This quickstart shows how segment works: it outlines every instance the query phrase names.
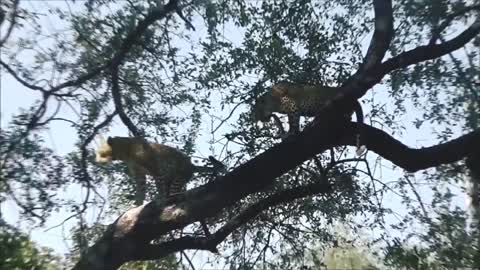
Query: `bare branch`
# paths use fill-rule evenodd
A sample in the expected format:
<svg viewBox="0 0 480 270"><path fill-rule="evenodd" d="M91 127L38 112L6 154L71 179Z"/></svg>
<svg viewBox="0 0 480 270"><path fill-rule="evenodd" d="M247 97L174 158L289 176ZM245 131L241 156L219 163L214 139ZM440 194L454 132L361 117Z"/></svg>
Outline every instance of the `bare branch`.
<svg viewBox="0 0 480 270"><path fill-rule="evenodd" d="M242 102L238 102L230 112L228 116L221 120L221 121L217 127L213 129L212 133L215 133L225 122L229 120L239 106L244 105L244 103Z"/></svg>
<svg viewBox="0 0 480 270"><path fill-rule="evenodd" d="M4 62L0 59L0 65L7 70L8 73L12 76L20 83L26 87L33 90L40 91L44 93L48 92L47 90L42 87L36 85L30 84L21 78L8 64Z"/></svg>
<svg viewBox="0 0 480 270"><path fill-rule="evenodd" d="M404 68L414 64L433 59L438 58L454 51L462 47L480 33L480 16L473 24L460 34L454 38L441 44L420 46L414 49L407 51L387 60L374 68L369 73L362 73L360 70L343 84L339 90L339 95L323 107L338 107L330 110L351 110L354 105L354 101L362 97L369 89L382 80L385 75L396 69Z"/></svg>
<svg viewBox="0 0 480 270"><path fill-rule="evenodd" d="M393 26L393 13L391 0L373 0L375 16L375 30L365 57L357 72L346 81L341 87L346 89L350 88L356 88L356 85L361 83L365 80L378 68L388 49L394 33Z"/></svg>
<svg viewBox="0 0 480 270"><path fill-rule="evenodd" d="M373 151L379 155L404 169L410 172L415 172L420 170L438 166L458 161L464 158L480 148L480 130L474 131L451 141L433 146L417 149L410 148L394 138L389 134L379 129L367 125L355 123L350 123L345 134L353 134L344 138L344 140L336 146L348 144L352 146L356 146L356 138L355 131L359 129L362 135L360 139L362 144L366 145L368 149Z"/></svg>
<svg viewBox="0 0 480 270"><path fill-rule="evenodd" d="M12 69L8 69L5 63L1 62L4 67L22 84L31 89L47 91L52 94L61 90L61 89L73 86L78 86L102 73L103 70L110 67L118 67L129 51L137 41L139 36L144 33L147 28L158 20L165 18L168 13L176 11L175 10L177 0L172 0L162 9L154 9L148 13L144 20L140 21L135 29L128 34L117 53L113 56L111 60L87 73L78 77L77 79L64 82L47 90L40 87L29 84L17 76L14 76L15 72Z"/></svg>
<svg viewBox="0 0 480 270"><path fill-rule="evenodd" d="M478 17L473 24L460 34L454 38L441 44L436 44L420 46L416 48L402 53L382 63L379 76L383 77L386 74L396 69L408 67L410 65L437 58L448 54L462 47L480 33L480 17Z"/></svg>
<svg viewBox="0 0 480 270"><path fill-rule="evenodd" d="M411 181L409 177L410 176L405 176L405 179L415 196L422 210L423 215L423 219L424 218L428 220L429 218L429 216L425 206L421 197L417 191L414 184Z"/></svg>
<svg viewBox="0 0 480 270"><path fill-rule="evenodd" d="M374 33L365 57L363 63L362 70L369 71L376 67L381 62L387 51L390 45L391 39L392 41L394 31L393 28L393 13L391 0L375 0L373 1L375 16L375 28Z"/></svg>
<svg viewBox="0 0 480 270"><path fill-rule="evenodd" d="M448 15L442 23L432 31L432 36L428 44L429 45L434 45L436 42L440 37L441 32L445 30L446 27L457 17L464 15L469 12L473 10L480 10L480 5L470 5L472 6L467 6L453 13Z"/></svg>
<svg viewBox="0 0 480 270"><path fill-rule="evenodd" d="M0 48L6 42L11 34L14 27L16 23L16 19L18 14L18 8L19 0L15 0L13 3L13 9L11 17L11 23L4 37L0 39ZM1 9L0 12L1 13L5 16L5 15ZM3 20L3 18L0 22L0 26L2 24Z"/></svg>
<svg viewBox="0 0 480 270"><path fill-rule="evenodd" d="M118 74L119 70L118 71L118 66L112 66L111 71L112 93L112 95L116 110L121 120L130 131L135 137L142 137L143 135L143 131L138 130L138 129L125 112L122 102L121 94L120 91Z"/></svg>
<svg viewBox="0 0 480 270"><path fill-rule="evenodd" d="M190 29L194 31L196 30L192 23L184 16L182 12L182 8L180 8L177 4L176 7L176 12L180 18L184 21L187 26L187 29Z"/></svg>

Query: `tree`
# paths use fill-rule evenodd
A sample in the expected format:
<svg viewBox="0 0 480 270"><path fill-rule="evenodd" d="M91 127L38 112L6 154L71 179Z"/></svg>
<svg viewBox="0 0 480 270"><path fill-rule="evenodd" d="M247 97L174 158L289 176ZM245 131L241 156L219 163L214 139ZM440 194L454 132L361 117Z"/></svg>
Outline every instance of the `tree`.
<svg viewBox="0 0 480 270"><path fill-rule="evenodd" d="M29 239L29 237L17 231L0 220L0 269L24 269L47 270L52 270L61 269L58 267L60 259L53 255L49 249L39 247Z"/></svg>
<svg viewBox="0 0 480 270"><path fill-rule="evenodd" d="M74 269L116 269L128 262L161 259L186 250L203 250L224 255L215 259L238 269L252 269L260 260L267 261L270 256L295 252L301 255L306 245L314 240L330 244L335 238L323 228L334 221L350 219L352 227L380 231L380 236L374 242L385 247L392 243L391 230L409 239L424 240L422 233L412 232L412 227L419 226L427 232L444 213L437 212L453 200L455 184L467 177L464 159L476 156L480 148L478 83L480 31L479 1L398 0L348 1L140 1L71 1L55 6L23 5L17 0L0 3L2 33L0 37L2 72L39 99L13 116L0 136L2 200L13 200L23 211L21 216L42 226L53 210L64 209L72 212L65 220L77 219L80 224L80 256ZM192 157L194 153L211 154L229 166L229 173L219 177L197 176L185 195L132 208L129 198L134 188L121 163L102 168L92 159L96 138L109 132L139 136L177 146ZM308 119L301 133L280 142L276 126L270 123L260 126L252 121L250 109L256 97L280 80L337 87L340 95L323 107L320 117ZM345 122L341 116L360 98L368 112L368 123ZM45 138L51 128L58 140L71 134L73 148L63 154L50 148ZM410 147L403 143L414 130L435 129L433 135L417 132L422 139L434 139L428 147ZM57 191L67 187L86 191L84 198L63 200ZM357 136L370 152L365 156L354 158L349 146L357 146ZM394 163L395 169L388 177L371 166L383 167L376 158ZM108 224L98 238L83 231ZM86 214L106 208L96 219L85 221ZM448 208L446 213L459 221L461 215ZM395 196L396 205L388 205L383 198ZM464 261L471 267L478 265L479 258ZM401 123L404 116L416 119L411 123ZM478 226L473 226L471 235L478 238ZM439 225L435 234L448 232ZM473 249L478 251L480 236ZM434 253L442 250L432 245Z"/></svg>

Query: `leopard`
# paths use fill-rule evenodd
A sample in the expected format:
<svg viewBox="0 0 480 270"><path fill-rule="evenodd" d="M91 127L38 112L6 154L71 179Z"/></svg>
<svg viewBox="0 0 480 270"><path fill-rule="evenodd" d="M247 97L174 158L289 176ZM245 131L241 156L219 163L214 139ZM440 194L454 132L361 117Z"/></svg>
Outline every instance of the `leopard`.
<svg viewBox="0 0 480 270"><path fill-rule="evenodd" d="M142 205L146 196L146 175L153 176L157 191L157 198L161 198L166 199L173 195L179 194L185 191L186 185L191 179L195 172L225 172L225 165L211 156L209 158L214 165L213 167L195 166L191 161L190 157L185 154L178 149L164 144L152 143L140 137L108 137L108 140L102 142L96 151L96 162L100 164L108 163L116 160L120 160L126 162L129 174L135 181L135 205Z"/></svg>
<svg viewBox="0 0 480 270"><path fill-rule="evenodd" d="M283 134L283 138L300 133L300 128L299 121L301 116L306 117L318 117L321 113L322 109L340 94L338 88L315 84L306 84L294 83L286 81L282 81L273 85L270 90L257 98L253 107L253 121L268 122L271 116L275 116L273 113L287 114L290 128L287 133ZM343 116L349 119L354 112L358 123L364 123L364 117L363 110L357 99L351 112ZM357 151L363 151L359 145ZM359 141L358 135L356 140ZM276 120L278 126L279 121Z"/></svg>

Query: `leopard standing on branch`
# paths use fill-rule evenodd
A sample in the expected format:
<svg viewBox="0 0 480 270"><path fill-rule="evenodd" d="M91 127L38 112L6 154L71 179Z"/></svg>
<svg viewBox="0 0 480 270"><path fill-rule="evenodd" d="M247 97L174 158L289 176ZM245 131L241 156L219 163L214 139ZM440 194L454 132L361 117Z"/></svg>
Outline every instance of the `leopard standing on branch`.
<svg viewBox="0 0 480 270"><path fill-rule="evenodd" d="M225 167L221 162L210 156L209 160L215 166L211 167L196 166L192 164L190 158L179 150L173 147L162 144L147 142L144 138L130 137L110 137L99 146L96 152L96 162L101 163L107 163L116 160L121 160L126 162L130 175L134 178L136 187L135 196L135 205L142 205L145 199L146 189L146 174L153 176L157 187L158 197L166 199L170 196L181 193L185 190L187 182L192 178L194 172L206 172L217 173L225 171Z"/></svg>
<svg viewBox="0 0 480 270"><path fill-rule="evenodd" d="M333 100L339 93L337 88L319 85L298 84L287 82L281 82L276 84L266 93L258 97L253 108L255 121L267 122L274 112L280 113L288 115L289 125L289 131L286 135L291 135L299 132L299 124L300 116L310 117L314 117L319 115L323 106ZM363 123L364 119L363 111L361 106L357 99L352 112L349 112L346 116L349 120L353 112L355 112L358 123ZM364 147L357 146L357 154L359 155L364 151Z"/></svg>

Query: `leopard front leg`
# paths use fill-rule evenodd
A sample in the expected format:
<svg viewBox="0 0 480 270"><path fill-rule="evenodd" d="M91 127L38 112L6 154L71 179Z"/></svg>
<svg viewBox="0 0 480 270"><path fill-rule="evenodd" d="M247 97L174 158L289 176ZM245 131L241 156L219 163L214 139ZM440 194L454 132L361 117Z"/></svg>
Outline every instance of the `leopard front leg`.
<svg viewBox="0 0 480 270"><path fill-rule="evenodd" d="M282 141L293 135L296 135L300 133L300 119L301 113L296 112L294 113L288 114L289 130L281 136Z"/></svg>

